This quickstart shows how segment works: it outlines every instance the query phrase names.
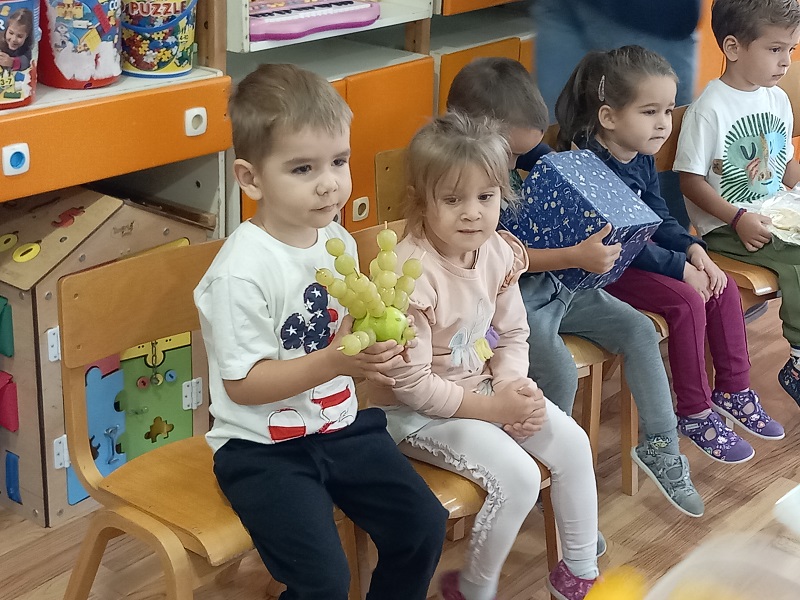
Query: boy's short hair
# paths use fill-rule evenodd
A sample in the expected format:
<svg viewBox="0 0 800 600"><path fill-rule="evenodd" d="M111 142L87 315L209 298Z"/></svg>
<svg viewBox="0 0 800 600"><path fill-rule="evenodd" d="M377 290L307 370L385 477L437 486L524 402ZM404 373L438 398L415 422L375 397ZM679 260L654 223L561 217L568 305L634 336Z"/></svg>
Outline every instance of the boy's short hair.
<svg viewBox="0 0 800 600"><path fill-rule="evenodd" d="M297 132L306 127L322 130L334 134L341 134L349 127L353 114L346 102L325 79L311 72L290 64L262 64L239 83L231 95L229 102L229 112L232 124L233 144L236 157L256 165L268 156L276 132Z"/></svg>
<svg viewBox="0 0 800 600"><path fill-rule="evenodd" d="M762 35L763 27L774 26L787 28L797 28L800 24L800 3L796 0L714 0L712 7L711 27L718 44L722 50L724 39L729 36L735 37L737 41L746 47Z"/></svg>
<svg viewBox="0 0 800 600"><path fill-rule="evenodd" d="M515 127L545 131L549 125L549 117L547 107L531 75L520 62L506 58L492 57L475 59L461 69L454 79L448 93L447 104L448 109L458 111L472 117L488 116L498 120L508 127Z"/></svg>

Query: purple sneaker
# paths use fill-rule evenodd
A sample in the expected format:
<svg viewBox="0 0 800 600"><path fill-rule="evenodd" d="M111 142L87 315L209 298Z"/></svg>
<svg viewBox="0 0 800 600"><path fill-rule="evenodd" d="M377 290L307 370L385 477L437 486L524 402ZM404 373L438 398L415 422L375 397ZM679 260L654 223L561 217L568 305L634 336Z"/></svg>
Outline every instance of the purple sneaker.
<svg viewBox="0 0 800 600"><path fill-rule="evenodd" d="M552 596L560 600L583 600L597 579L582 579L573 575L562 560L549 575L546 585Z"/></svg>
<svg viewBox="0 0 800 600"><path fill-rule="evenodd" d="M715 411L733 420L734 424L742 427L754 435L762 439L775 440L783 439L785 435L783 426L768 415L761 405L758 395L753 391L728 393L715 390L712 394L711 400Z"/></svg>
<svg viewBox="0 0 800 600"><path fill-rule="evenodd" d="M441 597L445 600L466 600L459 588L459 571L454 570L445 572L441 577L439 582Z"/></svg>
<svg viewBox="0 0 800 600"><path fill-rule="evenodd" d="M749 443L730 429L716 412L711 411L705 419L700 418L678 417L678 430L711 458L717 461L729 464L743 463L749 460L755 455L755 451Z"/></svg>

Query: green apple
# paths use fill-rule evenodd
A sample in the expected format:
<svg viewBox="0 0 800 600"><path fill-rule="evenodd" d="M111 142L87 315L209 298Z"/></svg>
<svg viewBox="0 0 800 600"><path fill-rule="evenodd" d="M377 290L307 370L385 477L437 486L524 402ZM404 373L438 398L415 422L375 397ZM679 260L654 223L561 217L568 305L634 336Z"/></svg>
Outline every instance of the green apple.
<svg viewBox="0 0 800 600"><path fill-rule="evenodd" d="M353 331L373 331L378 342L394 340L399 344L404 344L403 335L408 326L407 316L397 308L389 306L381 316L376 318L368 315L362 319L355 320L353 326Z"/></svg>

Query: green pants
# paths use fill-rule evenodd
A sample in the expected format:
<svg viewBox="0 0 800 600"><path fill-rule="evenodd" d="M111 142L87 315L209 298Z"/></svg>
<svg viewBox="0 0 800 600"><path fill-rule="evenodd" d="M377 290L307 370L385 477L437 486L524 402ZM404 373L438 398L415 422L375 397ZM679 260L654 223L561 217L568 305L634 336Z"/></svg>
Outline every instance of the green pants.
<svg viewBox="0 0 800 600"><path fill-rule="evenodd" d="M782 297L782 301L779 314L783 324L783 335L793 347L800 347L800 246L786 244L779 240L773 241L755 252L749 252L732 229L728 226L723 226L707 234L703 238L710 250L737 260L769 269L777 274Z"/></svg>

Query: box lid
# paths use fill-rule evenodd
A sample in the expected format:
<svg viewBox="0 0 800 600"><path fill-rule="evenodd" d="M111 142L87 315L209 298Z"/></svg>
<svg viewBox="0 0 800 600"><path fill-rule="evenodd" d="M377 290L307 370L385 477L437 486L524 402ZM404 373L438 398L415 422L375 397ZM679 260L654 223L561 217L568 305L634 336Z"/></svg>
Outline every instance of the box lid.
<svg viewBox="0 0 800 600"><path fill-rule="evenodd" d="M0 281L22 290L29 290L49 273L118 210L123 204L122 200L83 188L76 187L42 194L0 204Z"/></svg>

